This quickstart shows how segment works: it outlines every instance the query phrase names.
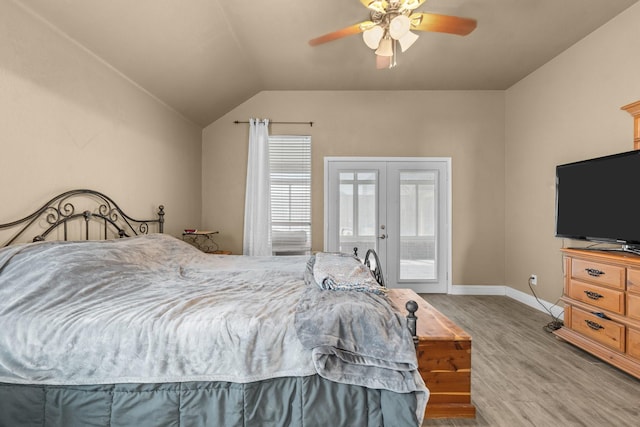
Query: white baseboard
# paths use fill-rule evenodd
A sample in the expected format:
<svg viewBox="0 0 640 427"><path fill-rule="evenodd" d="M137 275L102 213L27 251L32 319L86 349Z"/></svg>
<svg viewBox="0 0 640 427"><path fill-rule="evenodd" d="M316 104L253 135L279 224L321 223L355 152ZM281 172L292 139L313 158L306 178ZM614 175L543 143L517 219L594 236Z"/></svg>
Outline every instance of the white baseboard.
<svg viewBox="0 0 640 427"><path fill-rule="evenodd" d="M556 305L540 299L536 299L534 296L507 286L471 285L452 285L449 290L449 294L454 295L497 295L506 296L545 313L552 313L553 317L563 321L563 308Z"/></svg>
<svg viewBox="0 0 640 427"><path fill-rule="evenodd" d="M449 290L449 294L456 295L498 295L505 296L506 294L505 286L476 285L452 285Z"/></svg>

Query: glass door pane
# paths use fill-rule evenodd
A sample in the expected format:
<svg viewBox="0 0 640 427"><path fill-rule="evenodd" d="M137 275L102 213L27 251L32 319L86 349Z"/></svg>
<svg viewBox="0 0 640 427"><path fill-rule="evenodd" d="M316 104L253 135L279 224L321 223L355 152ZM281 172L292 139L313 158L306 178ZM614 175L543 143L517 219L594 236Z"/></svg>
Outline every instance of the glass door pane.
<svg viewBox="0 0 640 427"><path fill-rule="evenodd" d="M377 215L378 175L377 171L349 170L341 170L339 174L339 192L338 215L339 221L338 252L352 253L354 248L357 247L359 256L365 256L367 249L377 249L376 241Z"/></svg>
<svg viewBox="0 0 640 427"><path fill-rule="evenodd" d="M438 229L437 224L437 171L427 170L404 170L399 173L400 197L400 238L399 280L418 281L438 279L437 256Z"/></svg>

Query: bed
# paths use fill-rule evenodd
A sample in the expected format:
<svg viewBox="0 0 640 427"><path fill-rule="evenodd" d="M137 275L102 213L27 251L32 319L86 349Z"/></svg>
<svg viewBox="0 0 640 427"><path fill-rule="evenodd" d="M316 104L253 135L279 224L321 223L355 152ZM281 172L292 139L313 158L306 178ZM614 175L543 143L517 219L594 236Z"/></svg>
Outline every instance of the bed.
<svg viewBox="0 0 640 427"><path fill-rule="evenodd" d="M0 226L4 249L0 249L0 426L416 426L421 424L429 393L418 371L414 343L416 318L406 318L386 301L385 289L355 257L343 254L317 254L312 256L254 257L205 254L182 240L163 234L164 209L161 205L154 219L137 220L124 213L110 197L92 190L76 190L58 195L29 216ZM70 230L80 231L81 241L69 236ZM80 226L70 226L71 220L80 220ZM49 235L62 240L46 240Z"/></svg>

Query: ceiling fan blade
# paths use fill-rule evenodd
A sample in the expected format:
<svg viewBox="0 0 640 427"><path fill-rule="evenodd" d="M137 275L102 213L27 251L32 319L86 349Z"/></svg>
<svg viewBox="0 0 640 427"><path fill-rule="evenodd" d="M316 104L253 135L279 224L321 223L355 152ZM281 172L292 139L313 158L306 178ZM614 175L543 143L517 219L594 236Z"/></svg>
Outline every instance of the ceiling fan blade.
<svg viewBox="0 0 640 427"><path fill-rule="evenodd" d="M477 27L477 21L474 19L452 16L429 13L415 13L410 16L411 22L411 29L420 31L437 32L447 33L464 36L472 32Z"/></svg>
<svg viewBox="0 0 640 427"><path fill-rule="evenodd" d="M357 24L329 33L313 39L309 41L310 46L314 46L332 41L338 39L352 35L360 33L376 25L371 21L364 21Z"/></svg>

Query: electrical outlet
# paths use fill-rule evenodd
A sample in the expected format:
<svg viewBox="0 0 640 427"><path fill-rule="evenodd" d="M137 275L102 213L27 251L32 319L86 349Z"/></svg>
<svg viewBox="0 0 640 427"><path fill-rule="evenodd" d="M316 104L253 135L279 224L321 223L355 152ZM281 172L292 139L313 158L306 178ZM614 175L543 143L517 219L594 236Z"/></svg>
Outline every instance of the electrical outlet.
<svg viewBox="0 0 640 427"><path fill-rule="evenodd" d="M533 274L531 275L530 276L529 280L531 284L532 285L537 285L537 275Z"/></svg>

